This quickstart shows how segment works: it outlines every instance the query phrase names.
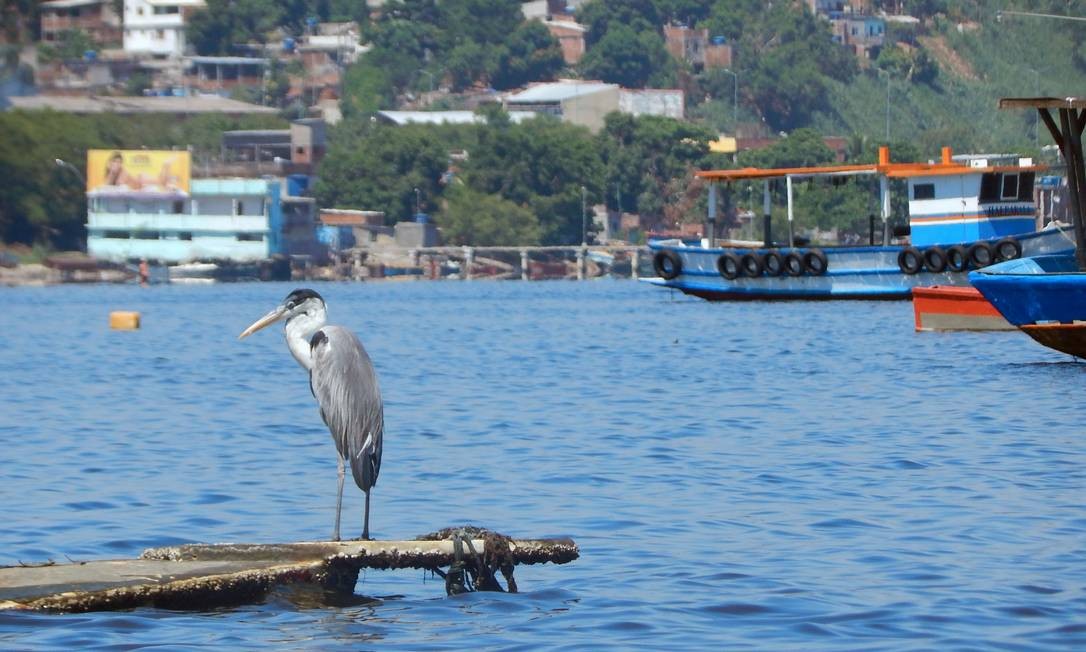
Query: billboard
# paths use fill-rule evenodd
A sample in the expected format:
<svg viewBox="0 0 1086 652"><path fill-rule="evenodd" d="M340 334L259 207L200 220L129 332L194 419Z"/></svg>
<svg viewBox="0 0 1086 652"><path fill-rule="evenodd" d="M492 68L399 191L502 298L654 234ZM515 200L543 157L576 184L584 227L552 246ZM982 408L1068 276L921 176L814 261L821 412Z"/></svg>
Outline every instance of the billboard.
<svg viewBox="0 0 1086 652"><path fill-rule="evenodd" d="M95 192L99 194L153 194L188 195L191 169L191 154L187 151L155 150L87 150L87 193Z"/></svg>

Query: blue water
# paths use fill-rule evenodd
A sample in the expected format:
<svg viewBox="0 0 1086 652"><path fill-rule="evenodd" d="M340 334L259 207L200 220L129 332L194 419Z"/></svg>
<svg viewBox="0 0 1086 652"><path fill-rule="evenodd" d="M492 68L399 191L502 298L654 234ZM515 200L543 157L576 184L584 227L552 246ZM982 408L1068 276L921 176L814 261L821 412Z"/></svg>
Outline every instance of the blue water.
<svg viewBox="0 0 1086 652"><path fill-rule="evenodd" d="M364 571L355 592L378 599L325 607L281 591L259 604L199 613L151 610L67 615L0 612L0 649L164 646L299 649L580 649L591 647L666 649L1081 649L1086 643L1086 415L1081 392L1086 366L1015 333L915 334L910 303L707 303L628 281L593 282L460 282L315 285L330 304L331 320L357 330L376 363L386 403L386 449L371 525L377 538L408 538L449 525L473 523L522 537L573 536L583 556L571 565L519 567L520 595L482 593L445 598L442 583L418 571ZM293 284L238 284L197 287L70 286L0 290L0 564L134 557L147 547L184 542L314 540L329 536L334 517L335 454L302 372L290 358L278 327L238 343L236 334L284 297ZM135 333L108 330L108 312L140 310L144 327ZM361 533L361 493L348 488L344 536Z"/></svg>

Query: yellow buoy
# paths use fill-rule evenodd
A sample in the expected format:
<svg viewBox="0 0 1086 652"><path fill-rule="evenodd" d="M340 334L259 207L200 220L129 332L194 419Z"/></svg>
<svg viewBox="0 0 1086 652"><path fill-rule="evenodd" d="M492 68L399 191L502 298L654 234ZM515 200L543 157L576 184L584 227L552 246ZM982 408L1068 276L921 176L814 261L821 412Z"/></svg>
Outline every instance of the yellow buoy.
<svg viewBox="0 0 1086 652"><path fill-rule="evenodd" d="M110 313L110 328L120 330L136 330L140 328L140 313L133 311L114 311Z"/></svg>

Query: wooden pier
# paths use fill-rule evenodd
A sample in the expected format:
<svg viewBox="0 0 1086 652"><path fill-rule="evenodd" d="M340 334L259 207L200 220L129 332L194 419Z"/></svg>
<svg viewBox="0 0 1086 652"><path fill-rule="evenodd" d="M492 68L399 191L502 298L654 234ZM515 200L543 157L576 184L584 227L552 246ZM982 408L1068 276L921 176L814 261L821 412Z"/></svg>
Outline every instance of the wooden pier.
<svg viewBox="0 0 1086 652"><path fill-rule="evenodd" d="M530 271L533 262L542 257L550 258L557 257L575 261L575 273L570 275L582 280L589 278L589 254L595 252L610 256L630 264L629 277L636 279L642 261L649 259L650 249L641 245L566 245L562 246L442 246L407 248L386 247L382 248L358 247L345 250L339 253L338 257L341 263L352 269L346 275L353 278L361 276L358 272L364 265L364 261L376 255L387 254L400 255L409 261L412 267L426 267L428 262L431 266L447 261L457 261L461 266L463 280L470 280L478 276L475 270L484 261L503 267L502 278L532 279ZM519 264L506 262L519 259Z"/></svg>
<svg viewBox="0 0 1086 652"><path fill-rule="evenodd" d="M309 542L277 544L196 544L145 550L139 559L107 560L0 568L0 609L40 610L70 612L124 609L147 606L174 609L198 609L260 601L275 587L296 584L314 585L333 593L350 594L354 589L360 569L430 569L446 577L441 568L449 567L451 576L458 565L478 569L501 570L512 593L517 589L512 579L512 567L519 564L568 563L580 556L576 544L570 539L515 540L493 534L473 532L464 537L437 540ZM478 590L502 590L492 586L480 586Z"/></svg>

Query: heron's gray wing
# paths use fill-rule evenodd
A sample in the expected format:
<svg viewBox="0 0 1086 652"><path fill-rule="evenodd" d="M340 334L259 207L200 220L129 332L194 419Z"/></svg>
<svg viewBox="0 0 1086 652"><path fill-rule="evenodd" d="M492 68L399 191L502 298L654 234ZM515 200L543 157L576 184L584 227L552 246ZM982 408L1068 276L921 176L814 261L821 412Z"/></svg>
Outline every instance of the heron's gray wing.
<svg viewBox="0 0 1086 652"><path fill-rule="evenodd" d="M326 326L313 338L312 351L311 388L320 406L322 416L332 435L339 452L349 461L356 484L366 492L375 484L379 473L383 441L383 405L377 379L370 359L358 338L349 330L336 326Z"/></svg>

